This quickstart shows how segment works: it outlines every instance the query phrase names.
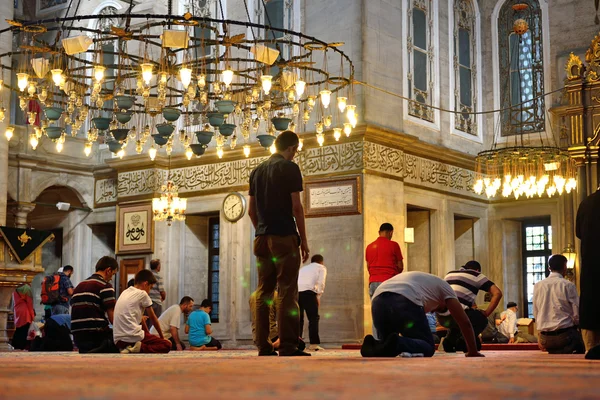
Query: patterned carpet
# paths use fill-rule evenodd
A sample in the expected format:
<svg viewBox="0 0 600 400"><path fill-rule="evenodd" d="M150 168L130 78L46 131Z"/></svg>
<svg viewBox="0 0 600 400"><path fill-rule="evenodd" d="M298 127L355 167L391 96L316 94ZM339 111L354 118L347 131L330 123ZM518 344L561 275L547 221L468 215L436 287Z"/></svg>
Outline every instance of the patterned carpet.
<svg viewBox="0 0 600 400"><path fill-rule="evenodd" d="M223 350L218 352L176 352L166 355L80 355L76 353L30 353L24 352L0 353L0 399L65 399L135 399L139 398L198 399L270 398L327 399L380 399L404 397L411 398L446 399L500 398L504 399L529 398L600 399L600 362L587 361L580 355L550 355L537 351L485 351L486 358L468 359L461 354L438 353L432 358L362 359L357 351L339 350L328 350L303 358L256 357L254 351L240 350Z"/></svg>

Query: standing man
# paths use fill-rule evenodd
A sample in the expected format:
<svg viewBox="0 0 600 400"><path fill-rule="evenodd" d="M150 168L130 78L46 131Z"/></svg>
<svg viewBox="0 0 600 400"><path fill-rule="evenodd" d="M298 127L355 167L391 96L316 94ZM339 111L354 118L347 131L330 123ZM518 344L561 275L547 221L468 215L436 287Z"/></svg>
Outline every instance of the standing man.
<svg viewBox="0 0 600 400"><path fill-rule="evenodd" d="M389 279L403 271L403 257L398 243L391 240L393 235L394 227L389 223L383 223L380 228L379 233L379 237L375 241L368 245L365 252L365 256L369 273L369 296L372 298L375 291L381 283Z"/></svg>
<svg viewBox="0 0 600 400"><path fill-rule="evenodd" d="M324 259L322 255L316 254L311 259L311 263L301 268L299 272L298 284L300 317L300 333L302 337L304 322L304 312L306 311L309 323L309 335L310 343L309 350L313 351L324 350L320 345L319 330L319 321L320 317L318 311L320 304L320 298L324 291L326 279L327 270L324 264Z"/></svg>
<svg viewBox="0 0 600 400"><path fill-rule="evenodd" d="M65 314L69 314L69 303L70 299L73 294L74 288L70 278L72 275L74 270L71 265L67 265L63 267L62 272L58 272L60 277L59 282L59 301L52 306L52 315Z"/></svg>
<svg viewBox="0 0 600 400"><path fill-rule="evenodd" d="M445 280L452 288L455 291L456 295L472 325L477 343L478 350L482 347L479 336L488 325L488 318L494 311L502 298L503 294L499 288L481 272L481 264L477 261L471 260L458 270L451 271L446 275ZM454 352L458 350L466 351L464 340L456 323L449 313L439 313L440 324L450 329L443 342L442 346L446 352ZM492 297L489 304L485 310L474 309L476 296L480 290L490 293Z"/></svg>
<svg viewBox="0 0 600 400"><path fill-rule="evenodd" d="M118 269L118 262L113 257L105 256L99 259L95 267L95 273L85 280L79 283L75 289L71 301L72 310L71 321L71 332L80 353L114 353L118 352L113 340L113 333L109 325L113 323L114 309L116 301L115 291L110 282Z"/></svg>
<svg viewBox="0 0 600 400"><path fill-rule="evenodd" d="M576 219L576 235L581 241L580 314L580 326L586 351L589 352L593 347L600 346L600 297L596 292L600 284L600 248L598 244L600 239L600 233L597 228L600 224L600 191L596 191L585 199L579 206ZM600 347L595 353L600 352Z"/></svg>
<svg viewBox="0 0 600 400"><path fill-rule="evenodd" d="M162 302L166 299L166 294L163 283L163 279L159 273L161 270L161 263L159 259L151 260L150 265L151 270L156 280L156 284L154 284L150 291L149 295L152 301L152 308L155 314L158 318L162 313ZM147 322L149 330L153 326L149 318Z"/></svg>
<svg viewBox="0 0 600 400"><path fill-rule="evenodd" d="M560 254L556 254L551 256L548 262L550 273L548 277L534 285L533 298L533 312L539 334L539 347L551 354L584 354L584 347L581 335L577 327L579 323L579 298L575 284L564 278L567 271L567 258Z"/></svg>
<svg viewBox="0 0 600 400"><path fill-rule="evenodd" d="M298 293L298 277L301 260L305 262L309 255L305 226L304 212L300 197L303 187L302 175L298 166L292 161L298 149L299 141L298 136L292 131L283 131L275 141L276 153L253 170L250 176L249 203L249 215L255 228L254 253L256 257L258 273L258 281L256 301L256 332L259 356L277 355L269 338L269 304L273 302L274 287L279 286L278 295L279 299L277 314L279 331L281 356L307 356L311 355L298 349L299 318Z"/></svg>
<svg viewBox="0 0 600 400"><path fill-rule="evenodd" d="M182 314L187 316L193 311L194 301L190 296L184 296L180 301L179 305L174 305L170 307L162 314L158 320L160 324L160 329L162 330L164 338L170 340L172 344L172 350L176 350L181 351L185 349L185 345L180 341L179 334L179 330ZM158 335L157 327L152 327L150 333L154 335Z"/></svg>

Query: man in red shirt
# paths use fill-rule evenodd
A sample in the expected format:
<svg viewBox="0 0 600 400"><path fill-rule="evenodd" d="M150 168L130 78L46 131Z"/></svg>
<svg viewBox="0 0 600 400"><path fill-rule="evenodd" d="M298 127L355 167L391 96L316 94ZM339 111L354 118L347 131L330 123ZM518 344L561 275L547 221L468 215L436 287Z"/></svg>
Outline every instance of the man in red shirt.
<svg viewBox="0 0 600 400"><path fill-rule="evenodd" d="M365 256L369 273L369 294L371 298L379 285L389 279L403 271L403 257L398 243L391 240L393 233L393 226L389 223L383 223L380 228L379 233L379 238L367 246Z"/></svg>

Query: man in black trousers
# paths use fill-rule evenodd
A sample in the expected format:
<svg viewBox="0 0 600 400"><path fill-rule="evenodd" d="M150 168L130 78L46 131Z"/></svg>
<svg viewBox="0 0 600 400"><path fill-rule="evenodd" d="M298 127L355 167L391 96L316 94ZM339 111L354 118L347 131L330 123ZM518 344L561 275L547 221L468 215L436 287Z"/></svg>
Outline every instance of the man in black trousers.
<svg viewBox="0 0 600 400"><path fill-rule="evenodd" d="M300 317L300 335L302 336L304 325L304 313L305 311L309 322L309 333L310 345L308 349L312 351L324 350L320 345L319 328L319 320L320 318L318 310L320 305L320 298L324 291L326 279L327 270L324 264L324 259L322 255L316 254L311 259L311 263L301 268L299 272L298 284Z"/></svg>

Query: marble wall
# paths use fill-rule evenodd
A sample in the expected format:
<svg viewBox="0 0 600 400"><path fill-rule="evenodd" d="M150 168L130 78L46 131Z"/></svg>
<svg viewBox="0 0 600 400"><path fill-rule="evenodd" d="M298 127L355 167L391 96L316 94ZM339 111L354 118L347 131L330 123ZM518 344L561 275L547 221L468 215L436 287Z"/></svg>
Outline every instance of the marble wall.
<svg viewBox="0 0 600 400"><path fill-rule="evenodd" d="M414 243L408 243L405 256L405 271L417 271L431 273L431 239L430 216L430 211L407 211L407 227L414 227Z"/></svg>

